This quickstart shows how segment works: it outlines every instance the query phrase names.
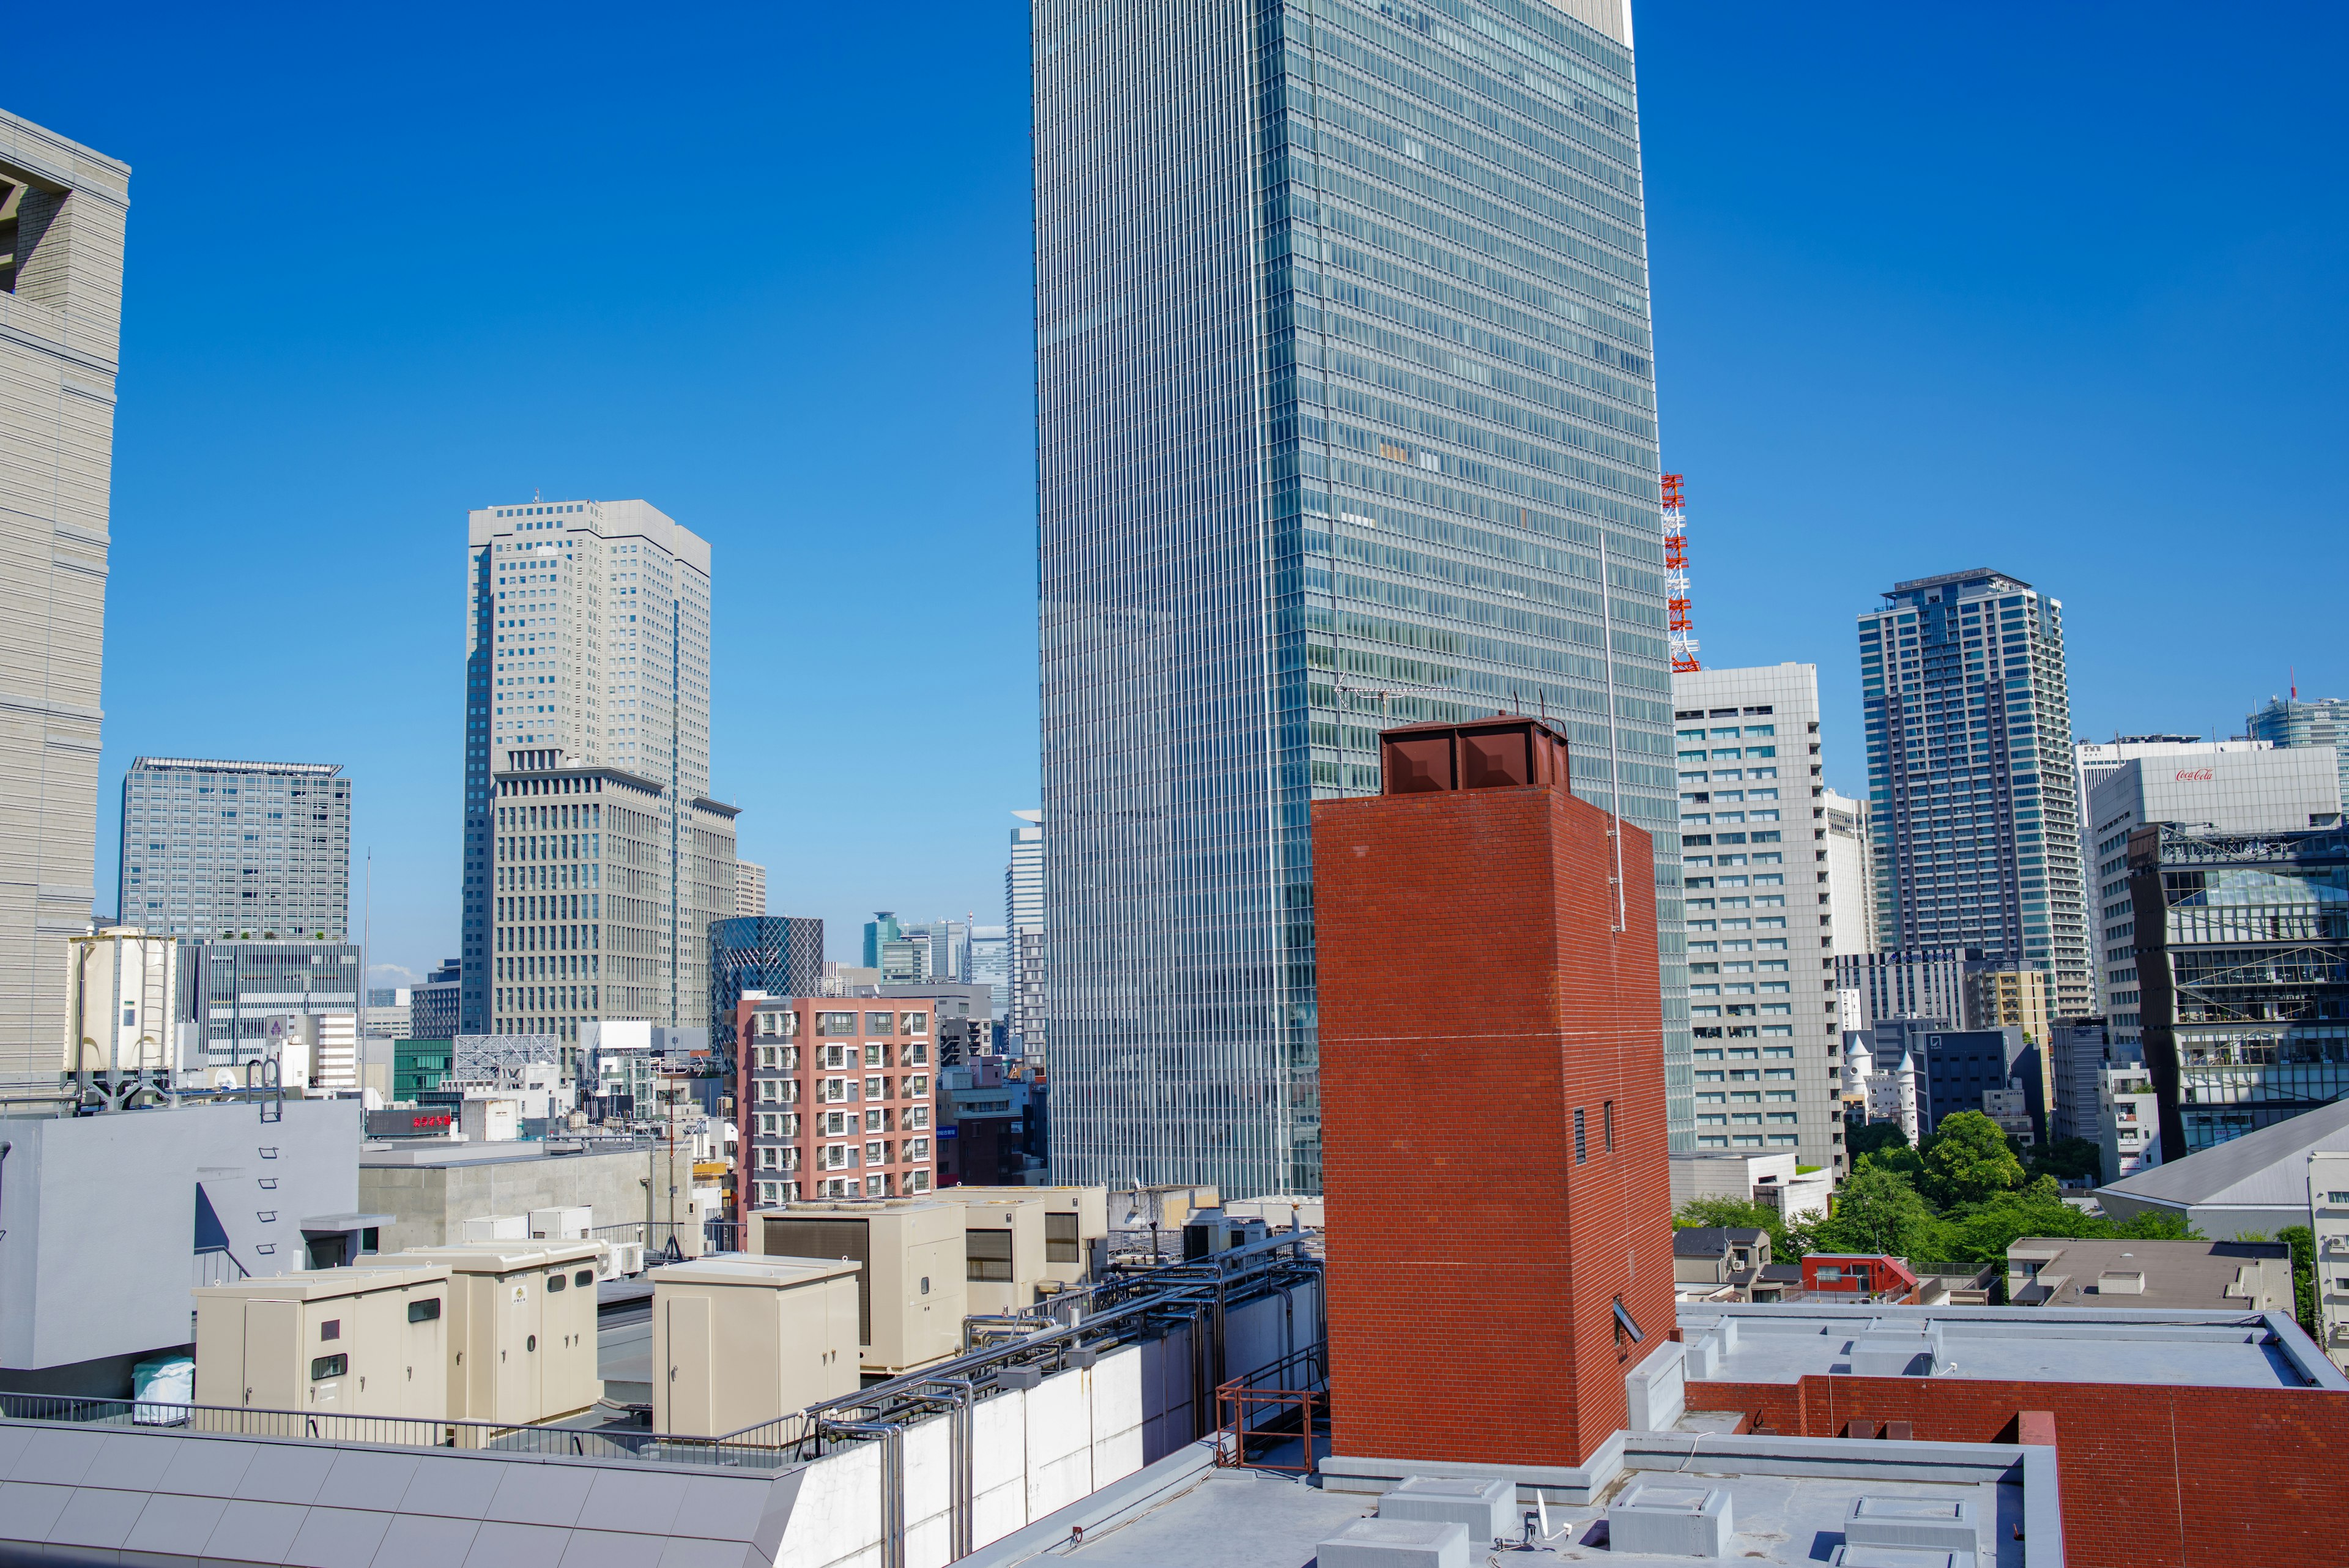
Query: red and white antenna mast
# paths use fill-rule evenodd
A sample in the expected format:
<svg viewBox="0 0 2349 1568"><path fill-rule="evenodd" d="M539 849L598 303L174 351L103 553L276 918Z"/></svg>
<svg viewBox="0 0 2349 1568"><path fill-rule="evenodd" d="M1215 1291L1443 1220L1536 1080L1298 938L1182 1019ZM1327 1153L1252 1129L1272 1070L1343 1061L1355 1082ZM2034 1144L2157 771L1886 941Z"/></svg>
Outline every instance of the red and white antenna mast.
<svg viewBox="0 0 2349 1568"><path fill-rule="evenodd" d="M1697 657L1699 644L1692 627L1682 474L1662 474L1661 482L1671 669L1675 673L1698 671L1702 668Z"/></svg>

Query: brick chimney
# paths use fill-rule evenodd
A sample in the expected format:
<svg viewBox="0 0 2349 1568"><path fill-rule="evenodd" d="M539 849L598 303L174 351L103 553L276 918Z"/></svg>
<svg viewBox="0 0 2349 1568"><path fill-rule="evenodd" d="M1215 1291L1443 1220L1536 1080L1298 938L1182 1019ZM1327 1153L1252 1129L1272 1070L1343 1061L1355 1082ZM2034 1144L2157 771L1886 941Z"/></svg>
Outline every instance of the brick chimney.
<svg viewBox="0 0 2349 1568"><path fill-rule="evenodd" d="M1543 721L1503 714L1484 722L1406 726L1381 734L1382 795L1318 802L1312 806L1334 1453L1344 1458L1576 1466L1627 1420L1624 1374L1667 1341L1674 1324L1669 1176L1651 838L1570 794L1568 742Z"/></svg>

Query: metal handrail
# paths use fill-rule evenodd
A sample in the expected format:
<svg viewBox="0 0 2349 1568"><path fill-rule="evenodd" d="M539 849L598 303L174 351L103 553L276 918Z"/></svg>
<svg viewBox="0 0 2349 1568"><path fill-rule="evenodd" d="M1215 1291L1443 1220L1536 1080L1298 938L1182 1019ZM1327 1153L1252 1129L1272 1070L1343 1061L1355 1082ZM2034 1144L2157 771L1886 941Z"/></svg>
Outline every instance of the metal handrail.
<svg viewBox="0 0 2349 1568"><path fill-rule="evenodd" d="M209 1434L411 1448L428 1448L773 1470L797 1461L795 1449L737 1439L681 1438L624 1428L586 1428L194 1405L177 1402L0 1393L0 1420L114 1427L171 1428Z"/></svg>

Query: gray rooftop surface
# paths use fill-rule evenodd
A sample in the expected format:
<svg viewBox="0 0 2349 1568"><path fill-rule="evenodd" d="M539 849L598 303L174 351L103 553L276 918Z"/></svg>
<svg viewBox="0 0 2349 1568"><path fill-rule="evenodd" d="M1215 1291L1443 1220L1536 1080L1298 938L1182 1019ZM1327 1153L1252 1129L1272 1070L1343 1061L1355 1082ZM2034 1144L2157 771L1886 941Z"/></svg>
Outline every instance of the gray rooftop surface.
<svg viewBox="0 0 2349 1568"><path fill-rule="evenodd" d="M1374 1513L1376 1499L1361 1493L1327 1492L1291 1480L1223 1471L1118 1526L1096 1533L1081 1546L1051 1554L1092 1568L1305 1568L1314 1562L1316 1545L1355 1520ZM1646 1481L1724 1488L1730 1491L1735 1532L1730 1561L1793 1566L1825 1563L1832 1554L1853 1500L1860 1496L1973 1501L1985 1521L1995 1512L2000 1568L2020 1568L2023 1559L2013 1528L2023 1519L2022 1488L2014 1485L1956 1484L1759 1474L1722 1475L1693 1468L1684 1472L1630 1471L1618 1490ZM1505 1561L1530 1564L1554 1561L1684 1568L1692 1559L1609 1551L1603 1529L1605 1505L1566 1507L1550 1506L1551 1533L1540 1550L1511 1552ZM1471 1563L1485 1561L1488 1544L1472 1542Z"/></svg>
<svg viewBox="0 0 2349 1568"><path fill-rule="evenodd" d="M2317 1107L2276 1124L2119 1180L2099 1190L2170 1205L2305 1209L2308 1199L2305 1155L2313 1149L2349 1150L2349 1100Z"/></svg>
<svg viewBox="0 0 2349 1568"><path fill-rule="evenodd" d="M1942 1334L1946 1377L2217 1387L2349 1387L2349 1383L2318 1354L2308 1363L2296 1358L2276 1331L2274 1318L2253 1312L2116 1312L2044 1308L1893 1308L1872 1314L1863 1309L1680 1303L1682 1333L1692 1341L1703 1335L1724 1315L1737 1319L1737 1342L1710 1377L1715 1382L1791 1383L1805 1376L1849 1373L1852 1343L1876 1323L1900 1333L1930 1322Z"/></svg>

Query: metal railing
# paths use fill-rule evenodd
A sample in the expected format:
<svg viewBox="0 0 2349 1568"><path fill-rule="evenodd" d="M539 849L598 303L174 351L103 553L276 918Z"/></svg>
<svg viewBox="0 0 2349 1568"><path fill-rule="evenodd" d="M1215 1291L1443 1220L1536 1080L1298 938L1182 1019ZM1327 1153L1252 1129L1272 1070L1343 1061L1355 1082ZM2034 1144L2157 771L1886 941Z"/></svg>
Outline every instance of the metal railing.
<svg viewBox="0 0 2349 1568"><path fill-rule="evenodd" d="M590 1240L639 1243L645 1247L648 1266L711 1251L740 1251L744 1231L740 1221L711 1219L700 1221L626 1221L591 1227L586 1233ZM694 1252L687 1251L687 1242L698 1236L701 1246Z"/></svg>
<svg viewBox="0 0 2349 1568"><path fill-rule="evenodd" d="M1223 1383L1216 1389L1216 1465L1225 1468L1256 1466L1310 1475L1316 1467L1314 1411L1318 1405L1328 1414L1328 1347L1326 1339L1317 1341L1252 1372ZM1291 1466L1261 1457L1251 1462L1248 1447L1251 1438L1272 1446L1293 1437L1301 1440L1301 1462Z"/></svg>
<svg viewBox="0 0 2349 1568"><path fill-rule="evenodd" d="M794 1462L794 1452L785 1448L737 1438L698 1438L663 1435L620 1426L587 1428L205 1406L140 1400L0 1393L0 1419L99 1427L172 1428L210 1434L351 1444L440 1449L774 1470Z"/></svg>

